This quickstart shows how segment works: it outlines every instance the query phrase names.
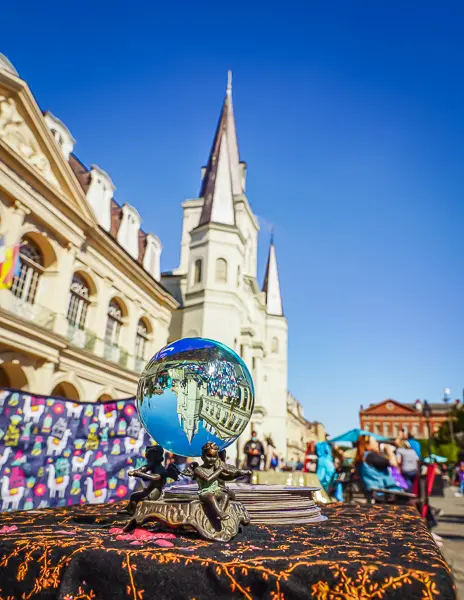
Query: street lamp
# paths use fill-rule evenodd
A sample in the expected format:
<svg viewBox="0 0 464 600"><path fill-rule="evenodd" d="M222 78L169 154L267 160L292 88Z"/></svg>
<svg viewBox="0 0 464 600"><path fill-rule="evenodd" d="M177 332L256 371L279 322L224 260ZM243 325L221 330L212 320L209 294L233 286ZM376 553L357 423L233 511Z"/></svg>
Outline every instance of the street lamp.
<svg viewBox="0 0 464 600"><path fill-rule="evenodd" d="M426 421L427 428L428 442L428 450L429 460L431 460L431 454L432 456L431 447L431 441L430 422L430 418L432 413L431 408L427 400L424 400L422 412L424 417Z"/></svg>
<svg viewBox="0 0 464 600"><path fill-rule="evenodd" d="M451 441L453 444L455 443L454 432L453 422L452 417L451 410L447 410L447 414L449 426L450 436ZM451 392L450 388L445 388L444 391L444 396L443 400L447 405L451 398Z"/></svg>

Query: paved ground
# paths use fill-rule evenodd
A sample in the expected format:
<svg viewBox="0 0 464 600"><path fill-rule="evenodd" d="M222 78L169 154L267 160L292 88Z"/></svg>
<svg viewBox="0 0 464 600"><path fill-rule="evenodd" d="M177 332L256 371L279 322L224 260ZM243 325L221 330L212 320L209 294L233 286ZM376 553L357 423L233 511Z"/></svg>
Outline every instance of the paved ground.
<svg viewBox="0 0 464 600"><path fill-rule="evenodd" d="M439 524L433 531L443 538L444 546L442 549L446 559L453 571L458 591L458 599L464 600L464 497L459 498L455 497L456 488L446 488L444 498L432 497L431 502L432 506L443 509L443 514L439 519Z"/></svg>

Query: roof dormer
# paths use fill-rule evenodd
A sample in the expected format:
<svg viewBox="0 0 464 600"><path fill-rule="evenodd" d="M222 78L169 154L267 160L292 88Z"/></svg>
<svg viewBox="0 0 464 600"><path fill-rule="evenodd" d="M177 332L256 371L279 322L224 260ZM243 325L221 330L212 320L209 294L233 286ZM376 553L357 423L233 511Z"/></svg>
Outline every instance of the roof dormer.
<svg viewBox="0 0 464 600"><path fill-rule="evenodd" d="M19 75L15 68L9 60L5 55L0 53L0 69L3 69L19 77Z"/></svg>
<svg viewBox="0 0 464 600"><path fill-rule="evenodd" d="M160 281L160 260L162 245L158 237L150 233L148 233L146 237L146 245L143 260L143 267L155 280Z"/></svg>
<svg viewBox="0 0 464 600"><path fill-rule="evenodd" d="M138 259L139 253L139 231L141 223L141 218L137 210L132 206L126 203L122 208L122 216L120 226L117 235L117 241L134 259Z"/></svg>
<svg viewBox="0 0 464 600"><path fill-rule="evenodd" d="M97 218L98 222L102 228L109 232L111 228L111 201L116 188L108 174L96 165L92 165L90 173L90 184L87 193L87 198Z"/></svg>
<svg viewBox="0 0 464 600"><path fill-rule="evenodd" d="M44 116L45 121L52 134L59 146L66 160L69 160L69 157L74 148L75 140L68 129L61 120L54 116L51 112L47 111Z"/></svg>

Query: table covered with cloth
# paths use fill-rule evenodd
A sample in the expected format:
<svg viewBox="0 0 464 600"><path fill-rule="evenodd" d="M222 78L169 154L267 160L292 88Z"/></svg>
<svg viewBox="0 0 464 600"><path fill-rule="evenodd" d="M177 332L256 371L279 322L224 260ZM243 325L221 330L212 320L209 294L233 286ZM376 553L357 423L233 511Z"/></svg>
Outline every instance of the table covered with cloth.
<svg viewBox="0 0 464 600"><path fill-rule="evenodd" d="M230 543L208 542L190 534L159 534L139 529L129 535L122 532L123 518L116 514L117 504L105 504L0 514L0 600L39 598L67 600L136 600L167 599L268 598L273 600L308 599L328 600L332 599L455 598L455 590L450 570L416 510L411 507L331 505L322 510L329 519L320 523L302 526L248 526Z"/></svg>

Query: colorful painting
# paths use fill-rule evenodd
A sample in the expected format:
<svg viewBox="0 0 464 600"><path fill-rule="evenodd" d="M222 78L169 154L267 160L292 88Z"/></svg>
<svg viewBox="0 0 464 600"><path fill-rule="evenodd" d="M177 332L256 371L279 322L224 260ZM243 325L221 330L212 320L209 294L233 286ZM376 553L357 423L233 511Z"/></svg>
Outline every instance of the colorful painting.
<svg viewBox="0 0 464 600"><path fill-rule="evenodd" d="M153 442L145 432L138 419L133 398L99 403L77 403L59 398L42 396L10 390L0 390L0 510L22 510L78 504L113 502L126 498L133 490L137 483L137 479L127 477L127 471L144 463L143 448Z"/></svg>

